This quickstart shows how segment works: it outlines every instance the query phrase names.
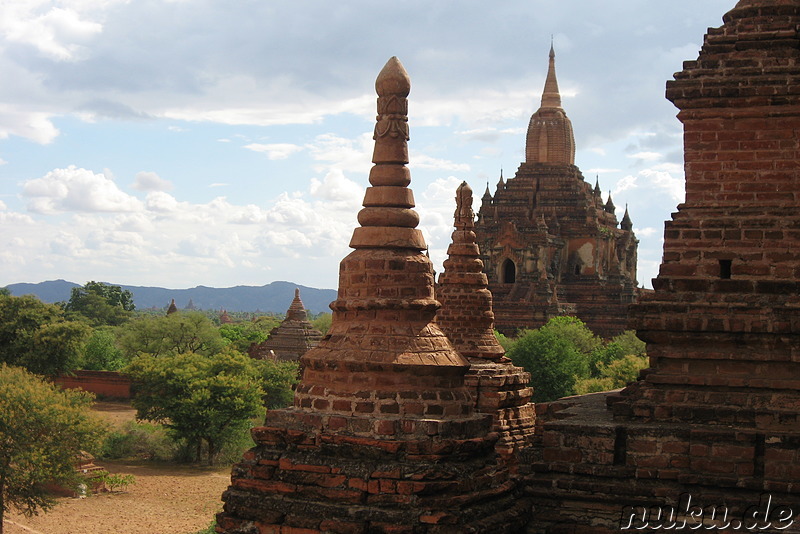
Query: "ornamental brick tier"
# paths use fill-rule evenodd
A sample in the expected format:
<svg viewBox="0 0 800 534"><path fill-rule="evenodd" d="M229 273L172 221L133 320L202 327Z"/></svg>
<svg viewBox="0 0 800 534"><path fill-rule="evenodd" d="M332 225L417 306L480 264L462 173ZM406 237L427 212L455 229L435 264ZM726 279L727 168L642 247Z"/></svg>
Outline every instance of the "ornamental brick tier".
<svg viewBox="0 0 800 534"><path fill-rule="evenodd" d="M465 378L470 366L433 321L440 304L434 297L434 275L421 232L409 184L407 106L410 81L398 59L391 58L377 78L378 112L370 183L350 245L355 250L341 262L338 298L331 305L333 317L329 334L300 360L305 369L291 409L269 411L264 426L252 430L256 444L233 469L231 485L224 495L224 511L218 515L217 532L238 533L296 532L309 533L412 533L521 532L531 505L519 497L517 481L493 449L499 436L491 431L492 417L477 412Z"/></svg>
<svg viewBox="0 0 800 534"><path fill-rule="evenodd" d="M478 411L493 415L494 429L501 435L496 448L507 460L512 460L515 452L531 442L535 421L535 407L530 402L533 391L528 385L531 376L521 368L513 366L495 337L493 327L492 295L487 288L488 284L474 233L473 191L465 181L457 188L454 221L455 229L437 288L437 296L442 305L436 316L436 322L451 341L456 350L470 362L470 370L466 376L466 383L470 388Z"/></svg>
<svg viewBox="0 0 800 534"><path fill-rule="evenodd" d="M651 365L639 381L617 394L588 395L537 406L537 446L526 451L532 471L529 483L536 506L529 532L617 532L634 517L633 528L670 530L688 520L687 530L700 527L689 514L707 519L706 529L714 528L709 511L716 509L716 528L721 531L800 532L800 291L800 143L800 0L742 0L723 17L723 27L709 29L697 61L688 61L667 87L667 97L679 108L685 143L686 200L666 224L663 262L652 293L631 308L631 325L646 342ZM659 510L668 515L674 509L676 522L654 515Z"/></svg>
<svg viewBox="0 0 800 534"><path fill-rule="evenodd" d="M574 163L575 147L572 125L562 106L555 70L555 55L551 46L548 72L540 106L530 119L525 148L525 162L521 163L514 177L505 182L502 175L493 197L487 187L483 197L475 230L494 303L496 329L508 335L515 335L519 329L539 327L556 315L577 315L594 332L605 337L611 337L625 330L627 322L627 307L637 299L636 265L638 244L627 209L622 222L618 223L611 195L604 204L598 182L593 190Z"/></svg>
<svg viewBox="0 0 800 534"><path fill-rule="evenodd" d="M300 296L300 290L296 287L294 298L288 309L284 320L276 327L271 330L268 339L248 349L248 354L252 357L259 359L266 359L274 357L279 360L290 361L296 361L309 350L318 344L324 335L316 329L308 319L308 315Z"/></svg>

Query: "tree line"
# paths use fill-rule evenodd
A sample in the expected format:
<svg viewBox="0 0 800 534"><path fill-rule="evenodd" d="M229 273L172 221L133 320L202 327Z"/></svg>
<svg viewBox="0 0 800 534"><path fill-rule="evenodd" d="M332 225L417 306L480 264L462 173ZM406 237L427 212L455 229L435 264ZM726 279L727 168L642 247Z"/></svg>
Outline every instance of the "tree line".
<svg viewBox="0 0 800 534"><path fill-rule="evenodd" d="M132 378L136 393L132 402L139 420L160 424L189 460L212 463L226 443L240 441L266 409L290 405L293 385L297 380L297 363L252 359L244 353L251 344L264 341L281 319L267 316L218 326L204 313L184 311L158 315L136 313L132 295L116 286L92 282L74 289L68 302L48 305L31 296L13 297L6 288L0 289L0 534L3 514L13 506L29 514L48 509L54 502L43 487L50 482L69 487L81 482L74 471L78 451L99 451L109 429L88 411L93 397L80 391L62 390L50 383L49 378L81 369L122 371Z"/></svg>

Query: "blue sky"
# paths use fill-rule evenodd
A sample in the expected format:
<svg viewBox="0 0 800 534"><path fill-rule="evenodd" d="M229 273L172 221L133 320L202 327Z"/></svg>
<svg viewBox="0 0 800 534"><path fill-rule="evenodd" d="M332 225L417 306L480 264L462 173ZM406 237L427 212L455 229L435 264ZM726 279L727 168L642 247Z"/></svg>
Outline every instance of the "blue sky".
<svg viewBox="0 0 800 534"><path fill-rule="evenodd" d="M527 122L539 104L552 34L563 105L574 126L577 148L576 162L587 180L612 194L620 219L627 203L640 242L639 282L649 288L661 259L663 222L683 199L682 132L674 107L663 98L665 83L685 60L696 59L707 26L717 27L736 1L544 0L410 0L402 2L295 0L4 0L0 5L0 276L0 285L62 278L82 284L89 280L167 287L259 285L282 279L313 287L336 288L339 262L345 255L369 173L375 108L374 80L389 56L398 55L412 78L409 116L412 183L422 228L439 271L450 236L455 188L465 179L480 197L488 181L493 192L501 170L510 178L522 160Z"/></svg>

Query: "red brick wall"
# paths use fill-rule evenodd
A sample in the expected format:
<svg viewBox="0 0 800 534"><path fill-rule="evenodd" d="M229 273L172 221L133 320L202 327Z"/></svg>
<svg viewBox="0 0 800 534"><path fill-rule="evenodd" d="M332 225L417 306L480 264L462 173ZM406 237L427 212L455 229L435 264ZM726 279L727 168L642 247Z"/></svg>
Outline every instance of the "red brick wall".
<svg viewBox="0 0 800 534"><path fill-rule="evenodd" d="M115 398L122 399L129 399L132 397L131 390L131 381L129 377L118 372L106 371L93 371L79 370L74 372L74 376L59 376L53 381L57 384L66 389L79 389L93 393L99 397Z"/></svg>

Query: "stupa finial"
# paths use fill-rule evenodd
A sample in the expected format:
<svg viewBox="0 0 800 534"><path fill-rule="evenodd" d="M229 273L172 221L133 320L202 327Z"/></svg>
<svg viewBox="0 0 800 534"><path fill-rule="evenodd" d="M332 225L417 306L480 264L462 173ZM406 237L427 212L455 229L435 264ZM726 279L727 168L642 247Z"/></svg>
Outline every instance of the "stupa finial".
<svg viewBox="0 0 800 534"><path fill-rule="evenodd" d="M410 183L410 173L406 165L408 161L408 96L410 89L410 78L397 57L391 57L378 75L375 85L378 94L377 105L377 115L374 136L375 143L372 160L374 164L369 177L371 186L366 191L363 203L364 208L357 215L361 227L355 229L350 244L351 248L407 248L422 251L426 246L422 233L416 228L419 222L419 215L412 209L415 205L412 191L407 187Z"/></svg>

